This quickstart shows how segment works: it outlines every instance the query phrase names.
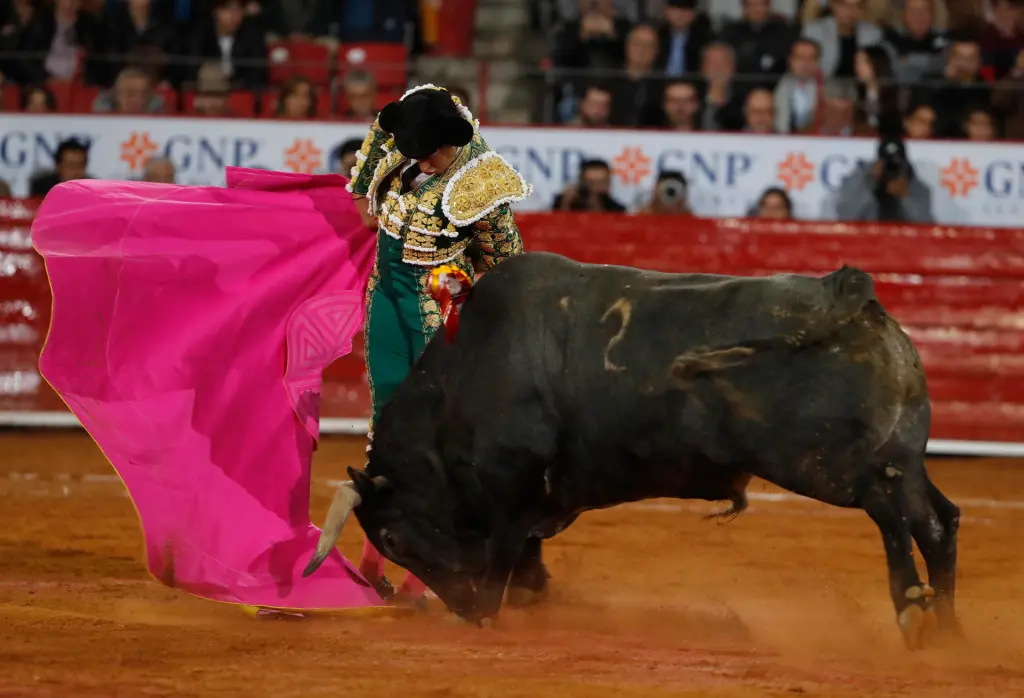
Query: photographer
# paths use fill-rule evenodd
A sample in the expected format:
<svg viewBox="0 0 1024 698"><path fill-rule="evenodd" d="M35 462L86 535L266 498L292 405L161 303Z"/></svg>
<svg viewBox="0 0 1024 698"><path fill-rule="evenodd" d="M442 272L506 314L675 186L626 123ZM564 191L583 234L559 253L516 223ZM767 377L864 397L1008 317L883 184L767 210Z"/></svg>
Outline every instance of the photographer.
<svg viewBox="0 0 1024 698"><path fill-rule="evenodd" d="M638 213L645 214L678 215L694 215L688 204L688 184L682 173L675 171L664 171L659 174L649 203L639 210Z"/></svg>
<svg viewBox="0 0 1024 698"><path fill-rule="evenodd" d="M871 163L862 163L842 182L837 193L836 208L837 219L843 221L865 221L927 223L933 220L930 190L916 175L907 157L903 136L894 134L882 137L879 144L877 160Z"/></svg>
<svg viewBox="0 0 1024 698"><path fill-rule="evenodd" d="M586 160L581 164L578 182L570 185L554 199L553 210L558 211L591 212L626 212L625 207L610 196L611 173L608 163L599 159Z"/></svg>

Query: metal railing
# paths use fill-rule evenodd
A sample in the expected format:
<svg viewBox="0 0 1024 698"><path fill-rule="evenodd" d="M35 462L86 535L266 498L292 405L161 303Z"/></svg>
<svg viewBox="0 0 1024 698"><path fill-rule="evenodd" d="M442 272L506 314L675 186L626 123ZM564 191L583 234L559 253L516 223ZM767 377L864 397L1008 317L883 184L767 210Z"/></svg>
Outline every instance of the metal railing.
<svg viewBox="0 0 1024 698"><path fill-rule="evenodd" d="M509 79L509 61L501 61L501 76L491 61L476 59L449 59L474 69L457 71L464 79L444 86L471 94L470 106L482 121L502 122L503 95L514 93L517 98L525 95L532 124L563 124L571 122L586 86L597 85L614 92L627 76L623 70L600 70L525 64L516 65ZM320 115L336 117L342 100L342 80L351 70L361 70L375 76L388 76L382 85L388 98L396 97L410 85L424 83L414 60L398 63L365 62L356 65L333 52L327 60L308 63L291 59L279 64L266 58L234 60L236 70L253 76L248 84L236 86L253 92L260 101L276 91L270 75L280 69L291 75L313 74L326 75L317 85L322 99L328 99L331 107ZM1020 132L1024 133L1024 77L995 82L958 84L936 79L880 82L879 88L902 113L921 103L927 103L938 92L962 91L964 100L945 98L947 103L983 102L999 125L1021 118ZM99 82L109 86L120 67L131 64L132 57L117 55L88 55L83 61L80 80L50 83L50 89L60 89L67 102L68 92L72 93L73 110L65 104L63 111L89 111L73 96L97 91ZM152 70L173 87L177 102L169 111L182 111L181 93L195 89L195 72L204 60L194 56L169 55L156 64L140 63L139 67ZM781 76L760 74L738 74L731 78L731 98L740 100L756 87L772 89ZM660 87L672 81L690 82L702 97L707 83L699 73L670 77L655 72L648 75L652 107L656 109ZM8 52L0 55L0 62L32 61L41 66L46 56ZM819 78L815 81L818 95L823 98L837 81ZM18 111L17 106L5 98L7 111ZM650 124L623 123L612 125L641 126ZM856 82L846 80L849 87L857 88ZM949 115L937 114L940 121Z"/></svg>

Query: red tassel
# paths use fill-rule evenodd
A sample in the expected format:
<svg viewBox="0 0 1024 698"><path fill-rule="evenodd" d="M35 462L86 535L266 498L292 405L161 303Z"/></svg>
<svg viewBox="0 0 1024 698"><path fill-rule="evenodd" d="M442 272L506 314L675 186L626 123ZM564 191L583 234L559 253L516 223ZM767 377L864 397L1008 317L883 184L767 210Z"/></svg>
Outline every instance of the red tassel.
<svg viewBox="0 0 1024 698"><path fill-rule="evenodd" d="M472 279L459 268L444 265L433 270L429 280L429 287L432 295L439 304L445 338L447 342L453 342L458 330L459 309L466 297L466 293L472 284ZM458 295L453 298L448 282L453 280L458 288Z"/></svg>

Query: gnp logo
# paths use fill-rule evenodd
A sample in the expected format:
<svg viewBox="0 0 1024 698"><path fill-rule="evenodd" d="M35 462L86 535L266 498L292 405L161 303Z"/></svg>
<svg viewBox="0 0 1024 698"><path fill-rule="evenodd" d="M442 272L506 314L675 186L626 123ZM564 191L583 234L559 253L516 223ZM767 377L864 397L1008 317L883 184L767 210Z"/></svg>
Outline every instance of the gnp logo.
<svg viewBox="0 0 1024 698"><path fill-rule="evenodd" d="M777 178L787 191L801 191L815 178L815 167L802 152L798 153L789 152L783 160L777 163Z"/></svg>
<svg viewBox="0 0 1024 698"><path fill-rule="evenodd" d="M953 158L948 166L940 170L940 183L949 193L951 198L966 198L980 183L980 172L974 168L968 158Z"/></svg>
<svg viewBox="0 0 1024 698"><path fill-rule="evenodd" d="M627 147L623 148L621 153L612 160L612 173L623 185L637 185L652 173L652 160L643 151L640 147Z"/></svg>
<svg viewBox="0 0 1024 698"><path fill-rule="evenodd" d="M154 140L149 132L134 131L120 145L120 159L134 172L140 171L148 159L159 154L171 159L178 170L195 173L222 171L226 167L261 167L257 160L263 142L253 138L243 137L207 137L178 134L171 136L162 144ZM281 159L287 169L297 173L312 173L323 166L323 152L309 138L295 138L289 146L281 149Z"/></svg>

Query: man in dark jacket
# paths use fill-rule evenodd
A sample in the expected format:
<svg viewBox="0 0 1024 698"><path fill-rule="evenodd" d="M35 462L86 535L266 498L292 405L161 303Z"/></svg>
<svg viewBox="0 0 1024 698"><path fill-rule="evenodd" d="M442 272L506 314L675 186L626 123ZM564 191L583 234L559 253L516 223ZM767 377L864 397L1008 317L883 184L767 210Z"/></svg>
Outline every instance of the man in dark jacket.
<svg viewBox="0 0 1024 698"><path fill-rule="evenodd" d="M747 81L741 86L747 91L761 86L773 89L780 76L785 72L790 49L797 36L796 30L780 19L770 16L770 0L743 0L743 19L728 24L721 32L720 39L733 47L736 57L738 74Z"/></svg>
<svg viewBox="0 0 1024 698"><path fill-rule="evenodd" d="M267 50L260 20L254 16L247 16L241 0L215 0L212 15L188 36L184 53L199 62L188 67L184 79L195 79L201 59L213 59L220 62L229 76L233 89L253 89L267 85L268 73L266 62Z"/></svg>
<svg viewBox="0 0 1024 698"><path fill-rule="evenodd" d="M44 198L56 184L72 180L88 178L87 172L88 162L88 148L78 140L70 139L60 143L54 155L55 166L54 170L38 174L31 178L29 188L29 197L34 198Z"/></svg>
<svg viewBox="0 0 1024 698"><path fill-rule="evenodd" d="M664 21L659 27L659 33L661 48L659 59L661 70L670 78L695 74L699 71L702 51L713 37L710 22L705 14L697 10L697 0L666 0L663 12Z"/></svg>

